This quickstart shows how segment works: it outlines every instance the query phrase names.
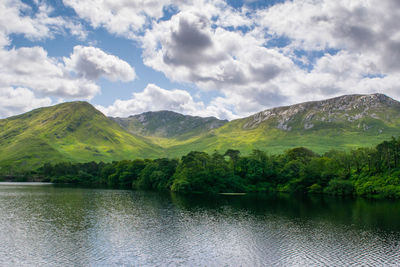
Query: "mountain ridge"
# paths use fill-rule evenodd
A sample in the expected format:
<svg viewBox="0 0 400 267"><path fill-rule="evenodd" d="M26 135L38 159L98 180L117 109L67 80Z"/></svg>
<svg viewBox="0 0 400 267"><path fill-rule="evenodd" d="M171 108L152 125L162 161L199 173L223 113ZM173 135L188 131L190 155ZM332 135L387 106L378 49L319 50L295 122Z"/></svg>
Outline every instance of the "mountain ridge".
<svg viewBox="0 0 400 267"><path fill-rule="evenodd" d="M322 112L330 112L320 117L320 121L333 122L341 119L336 116L340 113L349 121L355 121L361 119L366 116L376 119L383 119L376 114L377 109L382 109L382 103L391 106L396 106L400 112L400 102L397 101L383 94L376 93L367 95L359 94L346 95L319 101L310 101L287 106L276 107L262 111L248 117L247 118L253 118L253 122L249 122L244 125L244 128L254 128L260 123L274 117L280 117L278 127L276 128L287 131L291 131L291 127L286 123L292 120L297 115L302 112L306 112L308 114L304 121L308 122L315 118L315 116ZM304 129L307 130L313 128L313 124L304 124ZM374 112L370 113L367 111L372 107L374 108ZM359 110L364 107L364 110Z"/></svg>
<svg viewBox="0 0 400 267"><path fill-rule="evenodd" d="M228 122L227 120L221 120L214 117L204 117L188 115L184 115L173 111L163 110L159 111L150 111L129 116L124 118L118 117L108 117L118 123L124 129L133 134L145 136L149 136L169 138L187 139L195 135L197 135L222 126Z"/></svg>
<svg viewBox="0 0 400 267"><path fill-rule="evenodd" d="M288 106L283 106L265 110L244 118L233 120L209 134L193 141L193 143L174 146L168 151L173 155L177 153L189 152L199 147L210 153L215 149L220 151L231 148L240 150L245 153L249 153L254 149L266 150L272 153L280 153L287 149L299 146L304 146L314 150L320 154L332 149L349 149L364 146L374 146L380 142L400 134L400 102L382 94L360 94L358 95L346 95L319 101L311 101ZM187 144L187 150L183 146ZM324 111L323 107L329 109Z"/></svg>
<svg viewBox="0 0 400 267"><path fill-rule="evenodd" d="M21 169L38 167L47 161L57 162L66 161L78 162L93 161L107 161L138 158L179 157L191 151L224 152L228 149L237 149L246 154L255 149L265 150L271 153L279 153L287 149L300 146L308 147L318 153L323 153L332 149L349 149L364 146L372 146L391 137L400 135L400 102L382 94L373 94L369 95L347 95L319 101L311 101L298 104L267 109L244 118L228 121L210 117L189 116L170 111L147 112L124 118L113 118L107 117L87 102L83 101L68 102L48 107L39 108L26 113L0 120L0 170L15 168Z"/></svg>

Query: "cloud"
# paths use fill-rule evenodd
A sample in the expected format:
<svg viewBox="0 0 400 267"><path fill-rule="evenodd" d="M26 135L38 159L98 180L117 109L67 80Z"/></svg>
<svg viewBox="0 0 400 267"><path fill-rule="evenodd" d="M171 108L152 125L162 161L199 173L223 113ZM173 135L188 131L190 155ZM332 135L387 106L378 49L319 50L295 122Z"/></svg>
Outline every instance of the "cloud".
<svg viewBox="0 0 400 267"><path fill-rule="evenodd" d="M386 0L377 6L368 1L333 1L293 0L272 6L243 17L247 10L234 10L221 4L215 4L213 9L207 7L207 1L201 1L206 8L183 8L168 21L161 20L153 23L141 39L143 46L143 59L145 64L163 73L173 81L192 83L205 90L217 90L223 93L224 101L218 100L231 108L236 114L245 115L268 107L336 96L342 94L379 92L388 93L400 89L397 80L400 63L400 35L398 31L400 14L395 7L396 1ZM238 25L229 24L220 19L234 15L242 19L241 29L237 29ZM279 45L269 45L270 40ZM280 39L289 41L282 44Z"/></svg>
<svg viewBox="0 0 400 267"><path fill-rule="evenodd" d="M63 0L64 5L68 6L74 9L77 14L82 18L89 21L94 28L103 27L114 34L129 36L134 37L137 32L143 29L144 26L150 23L150 18L158 19L162 17L164 8L172 5L172 1L168 0L136 0L132 1L120 0L91 0L87 1L71 0Z"/></svg>
<svg viewBox="0 0 400 267"><path fill-rule="evenodd" d="M232 119L234 115L216 102L212 103L206 107L202 101L196 102L188 92L184 90L180 90L176 89L172 90L168 90L161 88L154 84L148 84L142 92L133 93L132 98L127 100L117 100L111 105L107 107L99 106L101 105L96 106L98 109L108 116L121 117L125 117L149 111L169 110L185 114L203 116L213 116L221 118L227 118Z"/></svg>
<svg viewBox="0 0 400 267"><path fill-rule="evenodd" d="M170 21L163 21L154 25L152 29L147 31L142 39L144 51L143 55L144 63L166 74L170 79L182 82L194 82L203 88L214 89L223 89L271 80L279 74L281 69L291 67L291 61L275 51L261 46L262 42L253 37L250 33L246 34L236 31L228 31L213 24L207 17L191 12L182 12L172 17Z"/></svg>
<svg viewBox="0 0 400 267"><path fill-rule="evenodd" d="M205 15L199 12L185 11L177 14L168 21L162 21L154 25L152 29L147 31L142 39L144 52L143 59L145 64L164 73L169 78L175 81L196 84L199 88L207 90L217 90L223 93L235 112L242 115L257 111L261 108L265 108L266 103L271 104L275 101L284 99L286 92L277 90L277 83L296 72L298 68L289 57L277 50L263 46L264 40L256 38L256 32L250 31L245 33L240 31L231 31L219 26ZM192 44L196 39L196 45Z"/></svg>
<svg viewBox="0 0 400 267"><path fill-rule="evenodd" d="M171 81L180 82L207 92L216 90L219 96L213 99L206 105L200 101L195 101L185 90L166 90L151 84L128 100L118 100L112 105L102 109L109 114L129 115L153 109L169 109L189 114L210 114L223 118L231 118L248 115L266 108L303 101L322 99L343 94L380 92L400 97L400 65L399 0L383 0L377 4L370 0L339 1L292 0L261 9L252 10L248 7L234 8L222 0L211 1L173 0L152 1L100 0L81 1L75 0L63 0L64 4L74 9L79 17L89 22L94 28L103 27L113 34L135 40L142 49L142 58L145 65L163 73ZM135 69L122 60L93 47L76 46L71 55L62 60L48 56L44 50L38 47L0 50L0 87L25 87L40 95L90 99L101 90L95 82L100 77L115 80L129 81L135 78ZM6 0L0 6L0 40L0 47L8 47L10 33L22 34L31 39L51 38L55 34L70 32L83 39L86 33L81 23L73 20L52 16L51 8L39 2L37 12L33 12L29 7L21 2Z"/></svg>
<svg viewBox="0 0 400 267"><path fill-rule="evenodd" d="M10 41L7 35L5 34L0 31L0 49L8 45L9 45Z"/></svg>
<svg viewBox="0 0 400 267"><path fill-rule="evenodd" d="M4 0L0 2L0 33L7 35L14 33L15 34L22 34L27 38L34 40L37 40L47 38L51 38L56 34L64 33L67 29L69 34L84 38L86 37L86 33L81 24L78 22L70 18L64 18L60 16L52 16L53 8L41 1L34 1L37 11L33 11L32 7L18 0Z"/></svg>
<svg viewBox="0 0 400 267"><path fill-rule="evenodd" d="M25 87L44 95L61 97L66 98L81 98L90 99L100 91L99 87L92 81L80 77L76 78L70 75L63 64L54 58L48 57L47 53L42 47L23 47L23 48L7 50L0 50L0 56L2 59L0 63L0 87Z"/></svg>
<svg viewBox="0 0 400 267"><path fill-rule="evenodd" d="M183 66L194 67L204 62L210 62L219 60L218 56L209 56L206 51L213 49L213 44L208 33L202 30L207 27L207 23L206 19L193 22L191 22L184 17L180 18L178 27L171 32L171 37L169 41L169 48L163 56L163 60L168 64L179 66Z"/></svg>
<svg viewBox="0 0 400 267"><path fill-rule="evenodd" d="M31 90L24 88L0 87L0 117L7 117L29 111L33 109L38 107L47 106L51 104L51 100L49 97L37 98Z"/></svg>
<svg viewBox="0 0 400 267"><path fill-rule="evenodd" d="M95 80L102 76L103 76L113 81L121 80L122 81L132 81L136 76L134 69L126 62L113 55L107 54L98 48L92 47L75 46L72 53L69 58L63 58L67 69L77 73L78 76L91 80Z"/></svg>
<svg viewBox="0 0 400 267"><path fill-rule="evenodd" d="M121 1L110 2L106 1L99 2L93 1L78 5L77 1L67 0L63 2L74 8L78 15L87 20L95 27L105 27L109 32L135 39L143 46L143 60L146 65L165 74L168 78L174 81L194 84L205 90L218 90L227 98L225 104L239 114L244 114L265 107L266 103L273 105L273 101L282 100L287 92L277 90L277 80L282 74L290 75L298 70L290 58L284 55L279 51L265 47L262 32L258 29L252 29L255 22L248 14L245 8L239 10L231 7L223 1L160 1L150 10L146 6L138 7L139 1L131 1L129 5L123 5ZM163 9L172 6L176 7L175 13L168 20L158 19L163 16ZM246 27L248 31L235 30L240 27ZM223 101L215 99L214 103L222 104ZM137 20L138 16L143 16L147 19ZM114 24L119 20L121 24Z"/></svg>
<svg viewBox="0 0 400 267"><path fill-rule="evenodd" d="M88 47L76 46L73 53L62 61L48 56L46 51L41 47L25 47L8 50L4 49L0 50L0 56L2 59L0 62L0 87L26 87L42 95L66 98L70 98L90 99L100 92L100 89L96 82L99 77L104 77L113 80L120 80L125 81L132 80L135 76L134 69L127 63L114 56L107 54L98 48Z"/></svg>
<svg viewBox="0 0 400 267"><path fill-rule="evenodd" d="M297 1L288 1L258 12L259 23L271 34L289 37L296 48L306 50L323 50L329 48L342 49L356 53L362 53L371 57L375 57L375 63L386 72L396 71L400 70L400 35L398 31L400 18L397 0L381 0L378 5L371 1L364 1L360 0L350 1L341 0L335 1L327 1L295 0Z"/></svg>
<svg viewBox="0 0 400 267"><path fill-rule="evenodd" d="M0 1L0 59L0 89L2 107L0 116L15 114L42 105L50 105L52 97L75 99L90 99L100 92L100 88L95 81L101 77L114 81L131 81L136 77L134 69L126 62L115 56L106 53L98 48L79 46L74 47L73 53L68 57L61 59L48 56L47 51L40 46L13 48L7 48L10 44L9 34L21 34L25 37L34 41L52 38L58 34L69 34L77 36L79 40L84 40L87 34L81 23L70 17L53 16L53 8L40 1L35 1L32 7L19 1L7 1Z"/></svg>

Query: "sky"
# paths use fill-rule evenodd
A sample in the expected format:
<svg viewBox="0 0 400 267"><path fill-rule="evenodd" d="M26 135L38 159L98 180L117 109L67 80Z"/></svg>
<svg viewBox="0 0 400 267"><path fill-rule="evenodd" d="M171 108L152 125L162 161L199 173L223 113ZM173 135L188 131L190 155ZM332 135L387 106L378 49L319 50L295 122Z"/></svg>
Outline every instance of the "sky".
<svg viewBox="0 0 400 267"><path fill-rule="evenodd" d="M189 115L212 116L229 120L250 115L268 108L350 94L382 93L399 100L400 96L400 1L396 0L220 0L34 0L0 0L0 119L37 108L68 101L86 100L108 116L126 117L148 111L169 110Z"/></svg>

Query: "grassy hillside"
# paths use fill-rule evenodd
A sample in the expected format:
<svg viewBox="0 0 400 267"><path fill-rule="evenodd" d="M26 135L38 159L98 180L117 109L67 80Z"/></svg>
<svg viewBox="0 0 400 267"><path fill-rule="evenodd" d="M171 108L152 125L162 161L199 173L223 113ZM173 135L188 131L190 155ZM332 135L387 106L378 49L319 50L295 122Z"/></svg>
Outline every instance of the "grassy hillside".
<svg viewBox="0 0 400 267"><path fill-rule="evenodd" d="M299 146L305 146L316 152L321 153L334 149L344 150L364 146L373 146L391 137L400 135L400 103L386 96L379 94L373 95L349 95L323 101L308 102L291 106L275 108L261 112L247 118L232 121L217 129L211 131L207 134L184 142L167 143L169 156L174 156L184 154L194 150L210 152L216 150L222 152L229 148L238 149L244 153L248 153L255 148L273 153L280 153L287 149Z"/></svg>
<svg viewBox="0 0 400 267"><path fill-rule="evenodd" d="M139 157L158 157L163 154L163 150L159 147L142 138L130 134L124 130L116 123L106 117L87 102L72 102L60 104L55 106L37 109L21 115L0 120L0 165L3 172L9 169L20 170L38 167L46 162L69 161L75 162L92 161L108 161Z"/></svg>
<svg viewBox="0 0 400 267"><path fill-rule="evenodd" d="M359 147L373 146L391 137L400 135L400 103L384 95L375 94L373 95L350 95L322 101L309 102L266 110L249 117L228 122L212 118L204 118L181 115L173 112L150 112L126 118L109 119L86 102L71 102L34 110L24 114L0 120L0 173L10 170L21 170L39 167L46 162L71 161L76 162L120 160L124 159L141 158L181 157L191 151L203 151L211 153L215 150L223 153L228 149L239 149L244 155L257 148L272 153L280 153L290 148L303 146L321 154L334 148L343 150Z"/></svg>

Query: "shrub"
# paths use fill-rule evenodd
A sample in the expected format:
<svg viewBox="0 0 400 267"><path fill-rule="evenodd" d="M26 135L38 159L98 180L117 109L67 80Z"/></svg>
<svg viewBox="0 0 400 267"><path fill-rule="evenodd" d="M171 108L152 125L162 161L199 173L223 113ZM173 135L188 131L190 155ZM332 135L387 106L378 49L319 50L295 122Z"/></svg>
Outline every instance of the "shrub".
<svg viewBox="0 0 400 267"><path fill-rule="evenodd" d="M314 184L309 187L308 188L308 193L315 194L317 194L322 193L322 189L321 185L317 184Z"/></svg>
<svg viewBox="0 0 400 267"><path fill-rule="evenodd" d="M334 179L329 182L327 187L324 189L324 193L333 195L340 196L353 195L354 193L354 186L351 181L345 180Z"/></svg>

